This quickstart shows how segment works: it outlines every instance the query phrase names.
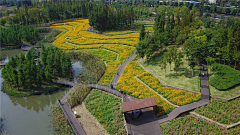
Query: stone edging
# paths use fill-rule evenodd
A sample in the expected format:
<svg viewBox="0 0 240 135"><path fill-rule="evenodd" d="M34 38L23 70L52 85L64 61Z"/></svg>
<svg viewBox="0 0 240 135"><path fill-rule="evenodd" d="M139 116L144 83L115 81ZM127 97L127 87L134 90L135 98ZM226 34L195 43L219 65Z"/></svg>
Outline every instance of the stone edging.
<svg viewBox="0 0 240 135"><path fill-rule="evenodd" d="M84 110L87 114L94 122L97 126L99 128L105 133L103 134L109 135L107 132L100 124L95 118L87 109L83 101L82 104Z"/></svg>
<svg viewBox="0 0 240 135"><path fill-rule="evenodd" d="M142 65L140 64L140 60L142 59L138 59L137 62L144 70L150 73L155 77L164 85L167 87L169 87L175 89L182 90L186 92L190 92L196 94L202 94L200 92L196 92L188 90L181 88L180 88L173 86L167 84L162 80L155 74L151 71L147 69Z"/></svg>
<svg viewBox="0 0 240 135"><path fill-rule="evenodd" d="M203 119L207 121L209 121L213 123L217 124L217 125L227 129L229 129L238 125L240 125L240 121L236 123L234 123L230 125L221 124L221 123L215 121L204 116L198 114L194 112L191 112L189 113L195 116Z"/></svg>
<svg viewBox="0 0 240 135"><path fill-rule="evenodd" d="M212 98L223 100L228 102L234 100L238 98L240 98L240 95L238 95L232 98L228 99L217 97L210 95Z"/></svg>
<svg viewBox="0 0 240 135"><path fill-rule="evenodd" d="M165 98L161 95L151 88L146 84L143 82L138 78L136 77L138 76L135 76L133 77L141 83L144 84L147 88L151 90L160 97L168 103L173 106L178 107L179 107L179 106L172 103Z"/></svg>

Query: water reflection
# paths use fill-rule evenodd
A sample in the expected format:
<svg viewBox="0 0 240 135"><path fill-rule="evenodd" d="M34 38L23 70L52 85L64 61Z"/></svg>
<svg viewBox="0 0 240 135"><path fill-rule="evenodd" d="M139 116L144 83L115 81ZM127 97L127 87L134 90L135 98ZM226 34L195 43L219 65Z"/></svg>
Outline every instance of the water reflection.
<svg viewBox="0 0 240 135"><path fill-rule="evenodd" d="M50 94L35 95L33 96L21 98L22 97L17 97L9 96L9 98L13 104L15 106L19 105L28 110L32 110L38 113L40 112L38 111L44 111L44 108L50 108L51 105L56 103L57 100L60 99L61 95L64 95L66 91L65 92L66 88L60 88L58 91ZM61 94L59 95L58 93L59 93ZM60 92L61 91L63 92Z"/></svg>
<svg viewBox="0 0 240 135"><path fill-rule="evenodd" d="M53 135L54 133L50 122L51 120L51 116L50 118L51 113L50 110L51 106L57 102L57 100L61 98L70 88L66 87L68 88L61 88L60 90L53 93L48 94L36 95L28 97L16 97L7 95L7 94L0 91L0 112L0 116L4 118L4 130L6 130L8 134L15 135ZM16 55L19 55L21 52L25 54L28 52L23 52L22 50L18 49L14 50L0 51L1 57L3 61L1 62L8 62L9 58ZM79 72L83 70L84 63L74 60L72 60L73 64L74 76L74 80L72 81L76 82L75 78ZM1 91L2 86L2 82L4 81L1 77L0 80L0 89ZM1 68L0 70L0 77L1 75Z"/></svg>

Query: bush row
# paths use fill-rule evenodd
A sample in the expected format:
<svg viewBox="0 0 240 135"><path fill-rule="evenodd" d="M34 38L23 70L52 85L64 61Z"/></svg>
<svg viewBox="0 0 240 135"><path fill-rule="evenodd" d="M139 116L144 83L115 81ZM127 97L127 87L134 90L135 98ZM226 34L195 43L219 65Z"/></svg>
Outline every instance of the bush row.
<svg viewBox="0 0 240 135"><path fill-rule="evenodd" d="M68 102L72 108L75 106L76 106L82 103L82 102L89 93L91 90L91 88L84 85L79 85L75 90L73 93L71 93L68 99Z"/></svg>

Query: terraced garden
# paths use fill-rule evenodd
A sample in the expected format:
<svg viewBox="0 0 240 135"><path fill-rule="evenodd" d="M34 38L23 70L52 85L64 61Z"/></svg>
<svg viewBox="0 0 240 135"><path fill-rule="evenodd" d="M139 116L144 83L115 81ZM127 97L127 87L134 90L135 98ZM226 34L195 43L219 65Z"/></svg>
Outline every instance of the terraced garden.
<svg viewBox="0 0 240 135"><path fill-rule="evenodd" d="M86 100L85 103L85 105L88 111L97 119L104 129L106 129L109 134L126 134L126 131L124 125L124 118L122 114L122 101L121 99L105 93L97 89L94 89L90 94Z"/></svg>
<svg viewBox="0 0 240 135"><path fill-rule="evenodd" d="M227 135L236 135L240 133L240 126L238 125L237 127L229 129L228 130L219 126L215 124L201 119L191 115L188 115L186 116L174 119L170 121L160 124L161 129L163 133L163 134L174 135L178 134L179 135L190 134L201 135L199 134L206 135L204 134L218 135L222 134Z"/></svg>
<svg viewBox="0 0 240 135"><path fill-rule="evenodd" d="M58 38L52 44L61 49L79 51L90 52L94 54L102 60L106 62L107 69L104 75L98 83L101 85L109 86L111 83L120 65L126 61L133 53L138 42L139 34L136 30L131 30L112 32L106 32L104 33L112 36L103 35L89 32L86 30L90 27L87 19L72 22L55 24L50 27L64 31L56 37ZM201 94L197 95L180 90L169 88L160 83L157 78L145 70L138 64L137 59L135 59L127 65L122 75L121 76L116 89L120 89L130 95L139 99L151 97L154 97L157 103L157 116L161 116L170 113L176 106L174 105L182 106L197 101L201 99ZM120 125L116 127L112 126L112 122L116 122L114 116L108 117L97 107L106 104L110 104L105 108L112 114L120 115L121 110L120 108L114 108L113 104L117 104L117 106L122 106L117 102L122 102L97 90L94 90L86 102L86 106L89 110L99 121L109 133L115 134L114 130L119 128L119 134L125 132ZM172 134L177 133L185 132L185 125L188 123L184 123L182 128L181 122L176 121L164 123L166 126L162 127L164 133L170 132L169 130L176 127L169 126L170 129L165 128L170 124L177 122L179 125ZM199 121L200 125L209 124L192 116L185 116L185 117L177 119L181 121L193 119L190 123L193 128L197 128L196 124L192 124L191 122ZM219 114L209 109L210 113L205 115L207 117L221 122L220 117L215 119L211 116ZM215 126L211 126L199 129L202 133L206 133L214 128L219 129ZM152 25L146 25L145 30L153 33L153 29ZM234 117L227 117L227 123L237 122L231 119ZM207 106L205 109L196 109L201 115L201 112L206 113ZM198 130L188 129L187 133L197 133ZM232 129L233 133L240 129ZM218 104L212 99L213 105ZM110 112L114 110L119 111L115 113ZM158 95L162 95L165 99L164 99ZM164 74L160 75L164 77ZM225 132L229 134L229 131Z"/></svg>

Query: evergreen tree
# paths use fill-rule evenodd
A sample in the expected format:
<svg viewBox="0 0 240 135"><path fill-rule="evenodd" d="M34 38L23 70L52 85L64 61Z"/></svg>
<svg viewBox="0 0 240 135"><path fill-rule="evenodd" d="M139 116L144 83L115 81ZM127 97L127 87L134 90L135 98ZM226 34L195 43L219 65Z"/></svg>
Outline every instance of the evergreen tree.
<svg viewBox="0 0 240 135"><path fill-rule="evenodd" d="M140 30L140 34L139 41L143 40L145 36L145 34L146 34L144 25L141 25Z"/></svg>

